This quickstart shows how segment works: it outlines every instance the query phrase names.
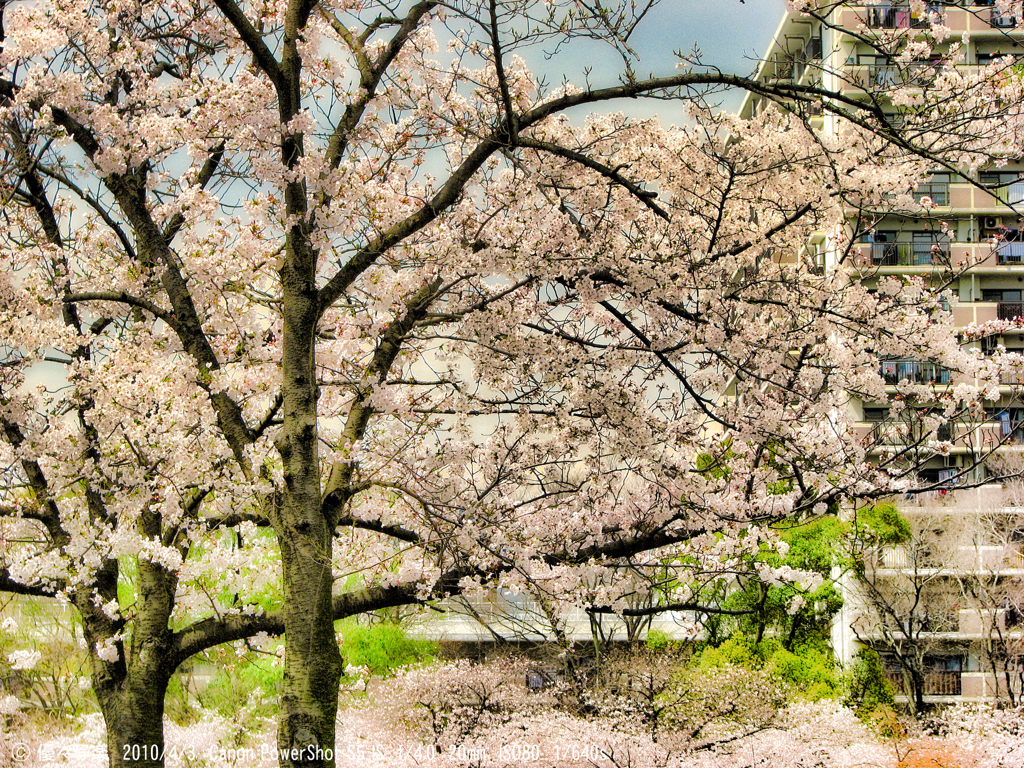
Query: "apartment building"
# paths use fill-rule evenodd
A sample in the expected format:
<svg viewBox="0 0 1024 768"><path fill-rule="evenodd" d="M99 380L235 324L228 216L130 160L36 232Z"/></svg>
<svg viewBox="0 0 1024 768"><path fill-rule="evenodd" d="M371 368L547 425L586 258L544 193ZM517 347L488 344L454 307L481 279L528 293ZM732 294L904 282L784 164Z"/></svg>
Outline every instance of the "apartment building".
<svg viewBox="0 0 1024 768"><path fill-rule="evenodd" d="M954 444L948 455L929 454L923 425L906 416L893 420L885 403L857 402L851 405L853 428L874 451L907 451L908 464L919 464L919 479L936 487L928 498L896 501L913 534L909 540L867 552L863 577L846 577L846 608L833 632L837 654L848 663L860 646L878 649L899 694L920 703L1018 697L1024 680L1024 639L1020 593L1024 591L1024 511L1007 500L1002 488L956 492L957 483L983 481L988 470L977 459L987 446L1002 444L1000 451L1010 461L1024 443L1024 380L1007 375L1001 383L1001 396L981 420L950 424L937 436ZM1024 163L1009 157L1003 167L984 169L970 179L939 168L914 194L931 202L918 213L878 214L868 224L850 222L853 245L839 248L822 236L807 245L808 252L824 270L841 257L855 262L868 284L888 276L916 275L949 285L959 302L952 309L957 327L1024 317ZM937 59L906 63L880 54L872 39L895 39L894 31L910 37L927 22L906 2L869 2L833 8L823 22L788 11L757 74L763 81L814 84L856 98L871 98L890 85L925 88L943 64ZM926 10L943 13L953 43L962 43L962 54L955 66L970 69L1001 62L1007 77L1019 76L1024 66L1024 35L1016 29L1017 19L1003 15L991 1L929 3ZM930 361L904 359L883 361L881 372L889 385L905 380L942 387L950 381L950 372ZM999 346L1024 353L1024 336L1010 325L1005 334L963 341L986 350ZM838 120L824 109L804 114L820 132L838 131ZM761 98L748 95L741 112L749 118L767 105Z"/></svg>

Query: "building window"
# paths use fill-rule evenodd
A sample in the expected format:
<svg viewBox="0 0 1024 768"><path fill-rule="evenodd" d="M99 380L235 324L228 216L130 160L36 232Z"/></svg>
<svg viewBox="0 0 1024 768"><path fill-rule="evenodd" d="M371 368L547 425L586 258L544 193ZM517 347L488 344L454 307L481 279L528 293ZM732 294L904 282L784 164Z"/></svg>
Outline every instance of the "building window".
<svg viewBox="0 0 1024 768"><path fill-rule="evenodd" d="M870 422L883 422L889 417L889 408L885 407L864 407L864 420Z"/></svg>
<svg viewBox="0 0 1024 768"><path fill-rule="evenodd" d="M931 362L907 360L890 360L881 363L880 371L886 384L894 385L904 380L919 384L948 384L950 380L950 370L936 363Z"/></svg>
<svg viewBox="0 0 1024 768"><path fill-rule="evenodd" d="M942 206L949 205L949 187L951 176L949 173L936 173L931 175L928 181L920 185L914 192L914 197L919 201L926 197L930 198L935 205Z"/></svg>
<svg viewBox="0 0 1024 768"><path fill-rule="evenodd" d="M981 184L991 188L991 192L1002 204L1015 205L1024 202L1024 182L1019 172L982 172L979 178Z"/></svg>
<svg viewBox="0 0 1024 768"><path fill-rule="evenodd" d="M1009 407L1005 408L990 408L985 410L988 419L1000 425L999 436L1004 443L1014 445L1024 444L1024 408L1016 407Z"/></svg>

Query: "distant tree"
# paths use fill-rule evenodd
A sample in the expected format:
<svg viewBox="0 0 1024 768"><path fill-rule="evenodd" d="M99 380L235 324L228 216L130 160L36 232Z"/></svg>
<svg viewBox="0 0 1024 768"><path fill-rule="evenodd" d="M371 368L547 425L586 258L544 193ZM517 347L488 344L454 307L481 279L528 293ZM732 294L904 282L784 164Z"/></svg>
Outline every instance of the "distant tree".
<svg viewBox="0 0 1024 768"><path fill-rule="evenodd" d="M1016 505L1022 492L1020 480L1008 482L1002 492L981 497L974 507L961 510L968 522L960 541L956 586L960 599L960 610L969 631L981 636L971 644L984 669L991 674L994 688L987 693L1000 701L1016 707L1024 702L1021 697L1024 692L1024 579L1020 576L1024 565L1024 515ZM1004 465L1017 459L1009 457L998 462Z"/></svg>
<svg viewBox="0 0 1024 768"><path fill-rule="evenodd" d="M925 658L956 652L963 656L973 651L996 685L987 694L1015 705L1022 689L1020 657L1024 650L1019 614L1024 591L1019 573L1023 521L1015 508L1008 505L1018 491L1011 482L1003 493L967 493L947 495L944 505L911 507L900 513L890 504L879 504L858 513L854 570L857 575L864 609L854 627L862 641L893 659L904 673L907 691L919 712L924 710L924 690L928 671ZM979 637L962 640L957 648L940 634L953 632Z"/></svg>
<svg viewBox="0 0 1024 768"><path fill-rule="evenodd" d="M963 544L965 531L973 530L973 518L966 517L954 506L942 506L911 508L902 513L888 502L858 511L854 530L853 569L857 579L858 597L852 600L856 617L851 626L860 641L893 661L902 673L902 688L919 714L924 712L928 682L934 671L929 665L951 653L962 663L966 648L950 649L944 634L959 632L963 600L956 581L965 573L973 573L973 559L964 560Z"/></svg>
<svg viewBox="0 0 1024 768"><path fill-rule="evenodd" d="M769 636L777 638L788 651L802 643L825 645L829 641L833 619L842 607L843 599L838 585L832 580L834 569L845 565L842 549L847 527L834 516L826 516L808 523L781 527L780 539L783 547L766 547L753 558L754 564L749 575L741 578L740 589L729 594L724 602L725 606L741 613L734 621L739 630L755 645ZM776 568L787 567L819 576L819 583L811 589L803 589L792 583L775 583L757 578L757 563Z"/></svg>

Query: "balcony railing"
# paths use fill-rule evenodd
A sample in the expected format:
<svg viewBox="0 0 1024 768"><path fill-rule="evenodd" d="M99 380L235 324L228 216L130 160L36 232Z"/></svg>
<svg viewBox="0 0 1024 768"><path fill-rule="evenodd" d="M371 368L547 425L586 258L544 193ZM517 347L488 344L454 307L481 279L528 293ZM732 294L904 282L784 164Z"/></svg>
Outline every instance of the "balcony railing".
<svg viewBox="0 0 1024 768"><path fill-rule="evenodd" d="M961 695L961 673L948 671L930 671L924 673L924 695L938 695L957 696ZM904 677L901 671L886 670L886 676L898 695L908 695L905 689Z"/></svg>
<svg viewBox="0 0 1024 768"><path fill-rule="evenodd" d="M876 568L895 569L904 569L910 567L910 558L907 548L903 546L884 547L877 553L876 564Z"/></svg>
<svg viewBox="0 0 1024 768"><path fill-rule="evenodd" d="M941 245L930 243L872 243L872 263L877 266L921 266L948 262L948 253Z"/></svg>
<svg viewBox="0 0 1024 768"><path fill-rule="evenodd" d="M869 28L878 29L890 29L917 28L927 26L926 20L913 14L909 4L895 4L885 3L866 7L865 23Z"/></svg>
<svg viewBox="0 0 1024 768"><path fill-rule="evenodd" d="M882 547L875 553L874 568L881 569L939 568L949 573L986 572L1010 569L1020 569L1024 564L1024 556L1019 545L972 545L932 552L923 547L913 550L903 545ZM929 631L949 631L972 632L964 620L965 612L960 612L959 619L951 614L938 614L928 617ZM1013 613L1013 620L1018 621L1017 615Z"/></svg>
<svg viewBox="0 0 1024 768"><path fill-rule="evenodd" d="M883 377L886 384L896 384L904 380L914 383L920 383L949 384L951 370L935 363L905 360L896 361L884 361L880 367L880 373Z"/></svg>
<svg viewBox="0 0 1024 768"><path fill-rule="evenodd" d="M877 87L891 87L895 86L924 87L933 82L938 72L937 67L928 62L922 62L901 66L887 64L870 66L868 71L869 85Z"/></svg>
<svg viewBox="0 0 1024 768"><path fill-rule="evenodd" d="M995 247L996 255L996 260L998 265L1015 265L1024 264L1024 242L1019 242L1015 241L998 243Z"/></svg>
<svg viewBox="0 0 1024 768"><path fill-rule="evenodd" d="M1015 320L1024 318L1024 302L999 302L997 307L998 319L1003 320Z"/></svg>

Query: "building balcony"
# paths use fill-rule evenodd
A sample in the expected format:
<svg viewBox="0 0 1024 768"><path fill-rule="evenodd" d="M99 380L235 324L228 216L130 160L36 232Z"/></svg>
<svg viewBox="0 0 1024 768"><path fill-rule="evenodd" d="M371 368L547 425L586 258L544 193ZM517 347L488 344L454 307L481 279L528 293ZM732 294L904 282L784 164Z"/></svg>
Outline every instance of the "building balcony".
<svg viewBox="0 0 1024 768"><path fill-rule="evenodd" d="M972 324L980 325L998 320L1010 321L1019 320L1024 324L1024 302L1018 301L985 301L981 302L963 302L952 308L953 322L959 329ZM1002 383L1013 384L1024 383L1024 379L1020 379L1021 374L1007 373L1007 377L1014 376L1019 378L1014 380L1008 378Z"/></svg>
<svg viewBox="0 0 1024 768"><path fill-rule="evenodd" d="M924 676L924 696L960 696L962 692L961 672L943 671L925 671ZM908 695L905 685L904 675L900 671L892 670L886 670L886 677L893 686L895 693L902 696Z"/></svg>
<svg viewBox="0 0 1024 768"><path fill-rule="evenodd" d="M911 360L889 360L881 363L879 371L887 385L895 385L903 381L918 384L949 384L951 379L951 370L936 363Z"/></svg>
<svg viewBox="0 0 1024 768"><path fill-rule="evenodd" d="M877 570L915 571L932 570L961 574L989 574L1024 570L1024 554L1020 544L1011 543L1003 545L980 545L971 544L931 551L923 547L913 551L904 546L881 547L876 553L870 565ZM960 610L956 616L937 617L932 631L954 631L977 634L981 631L981 621L985 617L976 610ZM1019 627L1020 619L1015 611L1004 615L1002 611L996 618L1000 630Z"/></svg>
<svg viewBox="0 0 1024 768"><path fill-rule="evenodd" d="M853 257L860 268L877 268L887 271L930 271L938 269L959 269L971 264L973 271L988 270L999 272L1024 265L1024 242L998 242L994 245L990 240L980 242L960 242L939 244L906 242L880 243L856 243L853 247Z"/></svg>
<svg viewBox="0 0 1024 768"><path fill-rule="evenodd" d="M949 205L953 208L967 211L974 210L993 210L998 211L1010 205L1016 206L1024 201L1024 182L1014 182L1000 187L994 190L984 190L966 182L958 181L951 184L949 192L950 196Z"/></svg>
<svg viewBox="0 0 1024 768"><path fill-rule="evenodd" d="M1024 422L1009 422L1005 425L994 419L985 423L943 425L933 433L925 432L921 425L890 421L882 422L862 422L851 425L855 437L864 447L873 452L885 449L912 449L923 459L929 441L938 440L949 444L948 450L952 454L969 454L977 452L981 448L988 450L1002 446L1024 446ZM961 471L956 468L943 468L932 482L957 482L952 479ZM1016 383L1001 382L1014 387Z"/></svg>
<svg viewBox="0 0 1024 768"><path fill-rule="evenodd" d="M869 29L901 29L922 28L927 26L927 19L923 16L913 12L909 4L901 4L882 2L877 4L864 6L862 19ZM942 12L942 7L938 5L928 5L928 11Z"/></svg>
<svg viewBox="0 0 1024 768"><path fill-rule="evenodd" d="M905 64L859 64L849 70L850 80L861 88L871 90L901 87L922 89L930 86L937 78L944 66L940 61L915 61ZM941 206L949 203L935 201Z"/></svg>
<svg viewBox="0 0 1024 768"><path fill-rule="evenodd" d="M851 82L864 89L889 88L899 86L917 88L922 88L933 82L938 73L938 68L927 61L902 66L894 65L857 65L850 68L849 77Z"/></svg>
<svg viewBox="0 0 1024 768"><path fill-rule="evenodd" d="M873 3L866 3L860 7L847 7L837 11L835 21L839 30L850 30L839 33L851 41L856 39L858 26L862 23L871 30L880 32L903 29L911 30L925 26L926 22L924 18L916 15L911 11L909 3L881 1ZM982 36L1003 35L1007 29L1015 26L1017 19L1000 13L994 6L986 7L981 3L973 4L982 7L968 8L938 3L929 3L926 10L938 12L943 16L944 22L954 36L960 36L963 32Z"/></svg>
<svg viewBox="0 0 1024 768"><path fill-rule="evenodd" d="M1024 264L1024 242L1018 242L1002 242L997 244L994 249L996 258L996 264L1001 266L1010 265L1019 265Z"/></svg>
<svg viewBox="0 0 1024 768"><path fill-rule="evenodd" d="M949 256L949 251L938 244L928 243L902 242L894 243L871 243L871 261L874 266L930 266L934 264L948 264Z"/></svg>
<svg viewBox="0 0 1024 768"><path fill-rule="evenodd" d="M972 672L948 670L926 670L924 674L924 695L928 697L960 697L973 700L990 700L1007 698L1007 680L1001 670L998 677L991 672L976 671ZM897 696L906 697L905 680L900 670L889 667L885 671L886 677L893 686ZM1022 690L1022 677L1020 669L1012 665L1009 684L1016 695L1020 697Z"/></svg>
<svg viewBox="0 0 1024 768"><path fill-rule="evenodd" d="M1024 302L998 302L997 309L997 316L999 320L1018 320L1024 317Z"/></svg>

